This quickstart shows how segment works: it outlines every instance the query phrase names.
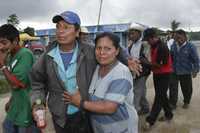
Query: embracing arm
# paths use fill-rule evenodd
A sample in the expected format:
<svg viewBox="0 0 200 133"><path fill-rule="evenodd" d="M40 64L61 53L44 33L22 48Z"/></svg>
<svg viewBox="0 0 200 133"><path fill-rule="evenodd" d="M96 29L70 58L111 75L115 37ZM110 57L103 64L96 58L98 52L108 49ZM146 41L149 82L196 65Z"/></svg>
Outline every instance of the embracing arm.
<svg viewBox="0 0 200 133"><path fill-rule="evenodd" d="M108 101L86 101L82 100L81 96L80 95L80 91L77 91L75 94L71 95L66 91L64 91L63 96L63 100L64 100L66 104L72 103L76 106L82 109L88 110L88 111L97 113L110 114L114 113L117 109L118 105L117 103L110 101L106 100Z"/></svg>
<svg viewBox="0 0 200 133"><path fill-rule="evenodd" d="M45 63L45 55L43 54L37 61L33 66L31 71L30 73L30 77L32 90L30 95L31 97L31 104L34 105L35 101L39 99L43 102L41 103L46 103L46 95L47 93L45 88L46 86L46 79L47 77L45 69L46 69L45 66L46 66Z"/></svg>
<svg viewBox="0 0 200 133"><path fill-rule="evenodd" d="M13 67L9 69L5 65L5 55L2 55L5 53L0 52L0 57L1 55L0 62L0 66L3 73L5 77L12 87L14 89L23 89L27 87L28 85L28 74L32 66L33 62L33 57L32 53L28 52L24 52L20 54L20 56L14 60L11 66Z"/></svg>
<svg viewBox="0 0 200 133"><path fill-rule="evenodd" d="M116 112L118 105L117 103L109 101L83 101L83 108L89 111L97 113L110 114L114 113L115 112Z"/></svg>
<svg viewBox="0 0 200 133"><path fill-rule="evenodd" d="M22 89L26 88L26 85L24 83L17 79L17 77L10 72L6 66L2 71L3 71L3 73L7 80L9 82L13 89L18 88Z"/></svg>

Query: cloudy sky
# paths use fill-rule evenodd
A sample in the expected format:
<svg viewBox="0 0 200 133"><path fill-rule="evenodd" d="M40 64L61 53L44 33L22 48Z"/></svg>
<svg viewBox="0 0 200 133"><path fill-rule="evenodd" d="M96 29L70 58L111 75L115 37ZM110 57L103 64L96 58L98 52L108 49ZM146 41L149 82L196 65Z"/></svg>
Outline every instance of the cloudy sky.
<svg viewBox="0 0 200 133"><path fill-rule="evenodd" d="M175 19L176 21L181 22L181 27L190 30L200 30L200 0L103 0L103 4L100 24L106 24L127 23L131 21L138 22L150 26L158 27L166 29L166 28L170 28L170 22ZM14 13L19 17L20 21L20 25L19 25L22 29L28 26L33 27L36 29L42 29L56 27L51 21L52 17L56 14L58 14L66 10L71 10L76 12L79 14L82 21L82 25L96 25L97 23L99 7L100 0L0 0L0 24L6 23L8 16Z"/></svg>

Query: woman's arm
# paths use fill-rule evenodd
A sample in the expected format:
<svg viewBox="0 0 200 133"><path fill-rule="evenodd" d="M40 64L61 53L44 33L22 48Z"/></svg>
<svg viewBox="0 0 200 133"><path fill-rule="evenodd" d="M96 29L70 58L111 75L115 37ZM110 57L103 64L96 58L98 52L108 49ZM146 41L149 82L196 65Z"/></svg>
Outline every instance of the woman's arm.
<svg viewBox="0 0 200 133"><path fill-rule="evenodd" d="M116 112L118 105L117 103L110 101L83 101L83 108L87 110L92 112L99 113L111 114L115 112Z"/></svg>
<svg viewBox="0 0 200 133"><path fill-rule="evenodd" d="M67 105L68 104L71 103L78 107L79 107L92 112L99 113L111 114L115 112L117 110L118 104L114 102L110 101L81 101L81 98L80 93L78 90L75 94L71 95L67 92L65 91L63 95L63 99Z"/></svg>

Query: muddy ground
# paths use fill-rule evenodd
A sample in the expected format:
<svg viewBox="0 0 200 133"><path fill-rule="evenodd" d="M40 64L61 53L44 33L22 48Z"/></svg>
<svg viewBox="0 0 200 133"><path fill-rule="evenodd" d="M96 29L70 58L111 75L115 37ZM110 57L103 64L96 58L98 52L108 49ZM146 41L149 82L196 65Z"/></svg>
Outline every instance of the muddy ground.
<svg viewBox="0 0 200 133"><path fill-rule="evenodd" d="M140 129L139 133L200 133L200 73L193 81L193 95L190 107L188 108L190 109L184 109L182 108L183 100L182 94L180 88L179 89L179 97L177 109L174 112L174 118L170 123L166 122L156 122L155 126L149 131L143 131L142 126L144 124L144 120L145 116L140 116L139 129ZM2 126L2 122L5 116L4 105L8 99L9 98L9 94L3 94L5 95L0 95L0 123ZM152 103L154 96L154 91L152 83L152 79L153 78L149 77L147 83L148 88L147 93L148 96L147 96L151 104L153 104ZM48 122L47 127L44 132L45 133L54 133L54 130L52 125L51 118L50 114L48 112L47 116L47 120ZM2 133L2 127L0 130L0 133ZM162 112L161 115L163 114Z"/></svg>

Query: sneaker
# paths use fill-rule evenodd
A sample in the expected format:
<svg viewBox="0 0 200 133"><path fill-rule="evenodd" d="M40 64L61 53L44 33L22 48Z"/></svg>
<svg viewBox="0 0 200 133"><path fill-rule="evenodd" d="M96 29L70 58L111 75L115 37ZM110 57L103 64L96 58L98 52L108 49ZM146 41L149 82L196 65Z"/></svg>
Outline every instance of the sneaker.
<svg viewBox="0 0 200 133"><path fill-rule="evenodd" d="M143 126L143 130L146 131L148 131L152 129L152 125L148 122L145 122Z"/></svg>
<svg viewBox="0 0 200 133"><path fill-rule="evenodd" d="M178 107L176 105L170 104L169 105L172 110L174 110Z"/></svg>
<svg viewBox="0 0 200 133"><path fill-rule="evenodd" d="M162 116L157 120L161 122L168 121L168 122L172 120L172 118L168 118L164 116Z"/></svg>
<svg viewBox="0 0 200 133"><path fill-rule="evenodd" d="M187 103L183 103L185 104L181 107L184 109L188 109L189 108L189 104Z"/></svg>
<svg viewBox="0 0 200 133"><path fill-rule="evenodd" d="M138 111L138 115L144 115L149 113L149 109L143 109L145 110L140 110Z"/></svg>

